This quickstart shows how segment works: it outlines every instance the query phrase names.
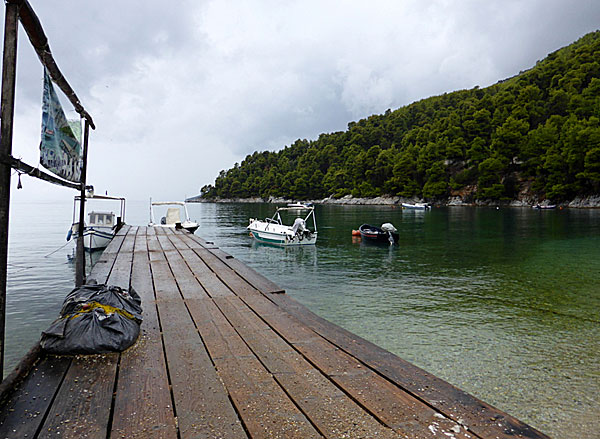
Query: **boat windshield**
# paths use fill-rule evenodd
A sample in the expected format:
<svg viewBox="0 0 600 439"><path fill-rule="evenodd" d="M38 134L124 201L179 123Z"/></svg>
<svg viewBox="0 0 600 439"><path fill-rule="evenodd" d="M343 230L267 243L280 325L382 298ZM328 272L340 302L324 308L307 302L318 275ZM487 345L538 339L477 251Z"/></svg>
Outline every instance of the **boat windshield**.
<svg viewBox="0 0 600 439"><path fill-rule="evenodd" d="M289 211L295 214L298 214L299 210L293 207L278 207L275 213L270 221L279 223L280 224L284 224L281 217L280 212ZM308 210L308 214L303 219L306 224L312 215L312 221L315 233L317 230L316 219L314 215L314 207L310 207L301 210Z"/></svg>
<svg viewBox="0 0 600 439"><path fill-rule="evenodd" d="M90 225L94 225L113 226L114 220L114 214L99 213L93 212L89 214L89 221Z"/></svg>
<svg viewBox="0 0 600 439"><path fill-rule="evenodd" d="M166 224L170 225L173 224L179 223L181 222L180 211L178 208L168 208L166 216Z"/></svg>

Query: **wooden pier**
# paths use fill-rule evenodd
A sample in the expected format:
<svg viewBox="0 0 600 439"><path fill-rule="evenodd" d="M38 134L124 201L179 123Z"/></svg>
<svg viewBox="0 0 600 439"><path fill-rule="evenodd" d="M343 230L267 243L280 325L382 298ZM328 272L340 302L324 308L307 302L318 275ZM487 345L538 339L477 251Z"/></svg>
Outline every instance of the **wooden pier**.
<svg viewBox="0 0 600 439"><path fill-rule="evenodd" d="M102 283L135 289L142 298L144 317L140 338L134 346L120 354L62 357L32 353L37 359L27 375L4 388L4 400L0 408L0 438L314 438L513 438L548 438L544 434L363 339L320 318L288 296L273 283L211 243L187 232L124 226L96 264L90 277Z"/></svg>

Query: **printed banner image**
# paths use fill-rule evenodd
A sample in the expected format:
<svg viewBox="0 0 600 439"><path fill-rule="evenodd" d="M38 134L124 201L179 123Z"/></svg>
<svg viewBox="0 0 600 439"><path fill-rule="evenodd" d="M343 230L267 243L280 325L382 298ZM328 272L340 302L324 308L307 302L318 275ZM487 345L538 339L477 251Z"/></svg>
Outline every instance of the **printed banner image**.
<svg viewBox="0 0 600 439"><path fill-rule="evenodd" d="M81 178L82 152L80 139L81 135L81 127L79 121L68 121L54 88L49 73L45 69L44 76L44 85L42 107L42 126L40 150L40 163L51 172L71 182L79 182Z"/></svg>

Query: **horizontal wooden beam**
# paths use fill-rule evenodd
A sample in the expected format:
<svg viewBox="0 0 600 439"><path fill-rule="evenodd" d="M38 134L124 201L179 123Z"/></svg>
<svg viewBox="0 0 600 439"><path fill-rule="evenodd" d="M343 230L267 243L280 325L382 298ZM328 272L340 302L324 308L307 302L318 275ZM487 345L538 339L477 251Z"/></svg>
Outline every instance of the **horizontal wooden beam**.
<svg viewBox="0 0 600 439"><path fill-rule="evenodd" d="M45 66L53 80L59 87L67 97L77 112L82 117L88 121L91 128L96 129L91 116L84 108L76 94L62 74L55 61L51 52L48 40L45 34L40 21L27 0L5 0L10 3L19 5L19 19L25 30L31 43L35 50L42 64Z"/></svg>
<svg viewBox="0 0 600 439"><path fill-rule="evenodd" d="M22 173L57 185L79 190L81 189L81 183L75 183L64 180L42 171L27 164L16 158L10 156L3 158L0 157L0 162L1 162L9 166Z"/></svg>

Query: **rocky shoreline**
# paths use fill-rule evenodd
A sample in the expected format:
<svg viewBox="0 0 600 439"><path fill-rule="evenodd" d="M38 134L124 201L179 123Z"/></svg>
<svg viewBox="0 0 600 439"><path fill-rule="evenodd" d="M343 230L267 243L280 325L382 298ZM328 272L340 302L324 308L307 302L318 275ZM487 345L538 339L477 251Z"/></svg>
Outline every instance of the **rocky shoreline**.
<svg viewBox="0 0 600 439"><path fill-rule="evenodd" d="M466 202L460 197L451 197L444 201L440 201L430 204L436 206L481 206L524 207L532 207L536 205L547 206L553 204L548 200L539 200L531 198L527 198L508 201L486 200L477 200L473 202ZM350 205L399 205L402 203L407 203L424 202L421 200L412 198L392 197L356 198L349 195L337 199L332 197L316 200L303 200L317 204ZM194 197L185 201L189 202L248 203L262 203L285 204L293 202L298 200L273 197L264 199L259 197L229 199L215 199L207 200ZM559 203L556 207L567 208L600 208L600 195L594 195L583 197L577 197L569 202Z"/></svg>

